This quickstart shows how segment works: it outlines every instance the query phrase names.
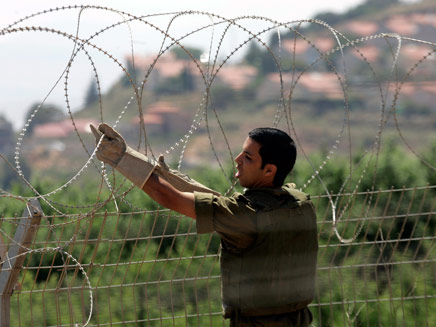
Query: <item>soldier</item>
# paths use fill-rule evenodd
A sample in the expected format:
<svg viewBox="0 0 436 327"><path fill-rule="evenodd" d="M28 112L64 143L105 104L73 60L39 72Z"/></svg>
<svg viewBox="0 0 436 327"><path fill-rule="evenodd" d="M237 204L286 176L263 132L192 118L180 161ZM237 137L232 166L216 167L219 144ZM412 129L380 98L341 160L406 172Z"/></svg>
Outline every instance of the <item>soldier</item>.
<svg viewBox="0 0 436 327"><path fill-rule="evenodd" d="M307 306L313 300L317 253L318 247L315 209L308 195L295 189L295 184L283 184L286 177L291 171L296 159L296 147L291 137L283 131L273 128L258 128L251 131L244 142L242 151L235 159L237 171L235 176L246 191L242 194L237 192L229 197L225 197L182 174L167 167L162 158L155 162L127 146L120 134L106 124L101 124L98 129L90 126L98 142L104 136L97 152L98 159L111 165L161 205L196 220L198 234L217 232L221 239L221 252L220 263L222 278L222 300L224 317L231 320L230 326L309 326L313 317Z"/></svg>

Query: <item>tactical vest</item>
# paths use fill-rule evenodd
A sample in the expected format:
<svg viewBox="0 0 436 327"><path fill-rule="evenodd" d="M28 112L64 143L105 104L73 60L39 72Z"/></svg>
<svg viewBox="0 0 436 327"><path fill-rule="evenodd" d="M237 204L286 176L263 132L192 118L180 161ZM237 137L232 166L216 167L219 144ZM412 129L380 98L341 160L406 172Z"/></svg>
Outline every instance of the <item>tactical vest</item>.
<svg viewBox="0 0 436 327"><path fill-rule="evenodd" d="M247 316L259 316L292 312L306 307L313 300L318 245L315 209L312 203L307 195L294 189L288 190L291 196L284 202L268 194L260 196L246 196L256 209L258 233L257 239L249 249L240 250L230 247L222 240L220 261L222 278L222 296L224 315L226 319L236 313Z"/></svg>

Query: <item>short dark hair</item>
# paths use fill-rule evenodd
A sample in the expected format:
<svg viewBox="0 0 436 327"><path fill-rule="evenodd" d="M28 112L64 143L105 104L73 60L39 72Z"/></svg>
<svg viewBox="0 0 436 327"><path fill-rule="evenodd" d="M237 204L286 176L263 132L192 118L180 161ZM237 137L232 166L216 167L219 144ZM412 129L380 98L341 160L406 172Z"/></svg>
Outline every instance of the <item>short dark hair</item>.
<svg viewBox="0 0 436 327"><path fill-rule="evenodd" d="M260 144L259 153L262 159L262 170L266 164L273 164L278 168L272 184L277 187L283 185L285 178L293 169L296 159L297 153L295 144L292 138L288 134L281 130L275 128L263 127L261 128L256 128L249 132L248 136L255 141Z"/></svg>

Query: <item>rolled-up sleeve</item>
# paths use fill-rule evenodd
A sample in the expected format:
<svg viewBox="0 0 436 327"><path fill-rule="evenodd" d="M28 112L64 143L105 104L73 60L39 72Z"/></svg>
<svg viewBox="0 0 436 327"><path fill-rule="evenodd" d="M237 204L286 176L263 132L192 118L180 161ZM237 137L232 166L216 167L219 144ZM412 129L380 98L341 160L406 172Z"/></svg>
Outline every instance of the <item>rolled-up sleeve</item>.
<svg viewBox="0 0 436 327"><path fill-rule="evenodd" d="M208 193L194 192L195 200L195 205L197 225L197 233L201 234L206 233L217 232L223 240L234 246L241 248L246 248L251 245L254 240L257 231L256 222L256 213L243 196L239 194L231 197L216 196Z"/></svg>
<svg viewBox="0 0 436 327"><path fill-rule="evenodd" d="M213 210L212 205L214 194L208 193L194 192L195 198L195 210L197 218L196 217L197 232L198 234L209 233L214 232L213 219Z"/></svg>

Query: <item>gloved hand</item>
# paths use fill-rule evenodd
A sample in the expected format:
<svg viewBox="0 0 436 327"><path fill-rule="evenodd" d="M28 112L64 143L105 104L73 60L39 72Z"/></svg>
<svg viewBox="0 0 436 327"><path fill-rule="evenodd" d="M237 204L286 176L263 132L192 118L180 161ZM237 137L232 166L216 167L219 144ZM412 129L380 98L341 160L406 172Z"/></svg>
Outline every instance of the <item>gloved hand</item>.
<svg viewBox="0 0 436 327"><path fill-rule="evenodd" d="M104 133L105 136L102 141L96 154L98 159L110 165L115 168L119 163L126 152L127 146L125 141L121 135L111 127L106 124L100 124L98 130L91 124L90 127L93 133L96 138L96 145Z"/></svg>
<svg viewBox="0 0 436 327"><path fill-rule="evenodd" d="M104 135L96 154L98 159L110 165L131 181L137 186L142 189L144 185L156 167L156 162L144 155L134 150L128 146L122 136L110 126L104 123L99 125L98 130L91 123L90 127L96 139L96 143L97 145L102 135Z"/></svg>

